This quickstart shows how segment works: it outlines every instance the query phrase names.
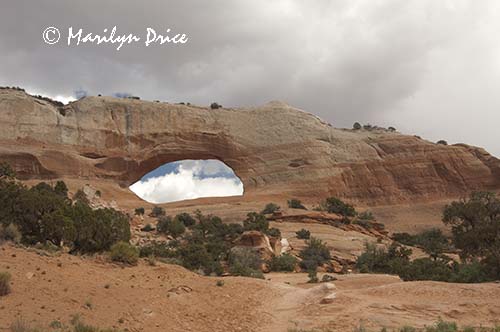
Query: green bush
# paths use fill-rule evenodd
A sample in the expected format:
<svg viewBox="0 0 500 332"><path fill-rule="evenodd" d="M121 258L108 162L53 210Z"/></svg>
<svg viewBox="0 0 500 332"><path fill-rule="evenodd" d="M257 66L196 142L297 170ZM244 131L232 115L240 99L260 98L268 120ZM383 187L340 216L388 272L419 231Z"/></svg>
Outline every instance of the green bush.
<svg viewBox="0 0 500 332"><path fill-rule="evenodd" d="M5 226L4 227L1 223L0 226L0 243L3 241L11 241L15 243L19 243L21 241L22 235L18 229L17 226L12 223Z"/></svg>
<svg viewBox="0 0 500 332"><path fill-rule="evenodd" d="M296 269L295 268L298 261L297 258L289 254L284 254L280 256L274 256L270 262L269 263L269 267L271 271L279 271L292 272Z"/></svg>
<svg viewBox="0 0 500 332"><path fill-rule="evenodd" d="M443 140L439 140L438 142L437 140L437 144L444 145L448 145L447 141Z"/></svg>
<svg viewBox="0 0 500 332"><path fill-rule="evenodd" d="M399 243L410 246L415 246L417 242L417 237L406 232L401 232L403 233L393 233L392 237L392 241L393 240Z"/></svg>
<svg viewBox="0 0 500 332"><path fill-rule="evenodd" d="M196 220L188 213L182 213L175 216L175 219L177 219L183 223L185 227L187 227L189 228L195 225L196 224Z"/></svg>
<svg viewBox="0 0 500 332"><path fill-rule="evenodd" d="M316 269L311 268L309 269L308 270L308 283L317 283L319 282L319 278L318 278Z"/></svg>
<svg viewBox="0 0 500 332"><path fill-rule="evenodd" d="M310 239L310 236L311 234L309 230L303 228L295 233L298 239Z"/></svg>
<svg viewBox="0 0 500 332"><path fill-rule="evenodd" d="M426 328L426 332L458 332L459 330L457 324L454 322L447 322L440 319L438 322L436 322L434 326L428 327Z"/></svg>
<svg viewBox="0 0 500 332"><path fill-rule="evenodd" d="M73 220L76 234L73 246L73 251L85 253L109 250L113 244L121 241L127 243L130 239L130 229L129 218L121 212L111 209L103 209L93 210L87 206L77 202L71 211L69 218Z"/></svg>
<svg viewBox="0 0 500 332"><path fill-rule="evenodd" d="M302 209L306 210L306 208L302 203L300 200L296 199L291 199L290 201L289 199L287 203L289 208L298 209Z"/></svg>
<svg viewBox="0 0 500 332"><path fill-rule="evenodd" d="M201 270L206 274L213 274L220 275L224 272L220 261L224 256L225 249L220 250L221 242L209 242L207 243L199 242L199 240L192 241L188 241L178 248L178 257L181 261L183 266L191 270Z"/></svg>
<svg viewBox="0 0 500 332"><path fill-rule="evenodd" d="M142 226L141 231L146 232L150 232L156 229L149 223L147 224L143 227Z"/></svg>
<svg viewBox="0 0 500 332"><path fill-rule="evenodd" d="M175 238L179 237L181 235L185 232L186 229L184 225L179 219L175 218L173 219L167 216L168 217L161 217L158 222L157 225L157 232L165 234L170 235Z"/></svg>
<svg viewBox="0 0 500 332"><path fill-rule="evenodd" d="M10 283L11 277L10 273L6 272L0 272L0 296L4 296L10 293L11 292Z"/></svg>
<svg viewBox="0 0 500 332"><path fill-rule="evenodd" d="M0 182L0 201L4 202L0 211L0 224L4 230L12 223L22 235L21 240L24 244L31 245L38 243L51 243L57 246L64 244L71 248L71 252L92 252L108 250L111 245L119 241L128 241L130 237L130 229L129 220L127 216L113 209L101 209L93 210L82 198L73 203L64 193L66 186L61 180L57 185L57 189L46 183L42 182L30 188L9 179L3 178Z"/></svg>
<svg viewBox="0 0 500 332"><path fill-rule="evenodd" d="M54 187L54 192L66 198L68 194L68 188L65 183L64 181L57 181L55 186Z"/></svg>
<svg viewBox="0 0 500 332"><path fill-rule="evenodd" d="M151 217L153 217L157 218L163 216L167 215L166 214L165 210L161 207L157 206L155 206L152 208L152 212L150 214Z"/></svg>
<svg viewBox="0 0 500 332"><path fill-rule="evenodd" d="M358 219L363 220L367 220L371 221L375 220L375 218L371 211L364 211L357 215Z"/></svg>
<svg viewBox="0 0 500 332"><path fill-rule="evenodd" d="M211 102L210 108L213 109L217 109L222 108L222 106L215 102L213 102L212 104Z"/></svg>
<svg viewBox="0 0 500 332"><path fill-rule="evenodd" d="M274 203L268 203L262 211L261 214L271 214L279 210L280 208L281 207Z"/></svg>
<svg viewBox="0 0 500 332"><path fill-rule="evenodd" d="M354 217L356 214L355 208L351 205L346 203L339 199L335 197L328 197L320 206L320 208L330 213L335 213L345 217Z"/></svg>
<svg viewBox="0 0 500 332"><path fill-rule="evenodd" d="M444 257L440 257L435 259L427 258L421 258L410 261L410 256L413 250L403 247L395 242L388 249L372 244L366 244L365 252L358 258L356 266L361 273L386 273L399 275L402 279L407 281L414 280L430 280L450 282L464 282L464 283L489 281L485 268L480 262L464 263L455 263L450 264L449 260Z"/></svg>
<svg viewBox="0 0 500 332"><path fill-rule="evenodd" d="M90 202L87 196L83 190L82 189L78 189L76 193L73 196L73 201L78 201L82 203L87 205L91 203Z"/></svg>
<svg viewBox="0 0 500 332"><path fill-rule="evenodd" d="M446 225L451 226L452 234L452 241L455 247L461 250L460 255L462 259L479 259L492 279L500 279L500 237L500 200L496 194L485 192L475 192L467 199L454 202L446 206L443 215L443 221Z"/></svg>
<svg viewBox="0 0 500 332"><path fill-rule="evenodd" d="M147 257L151 256L158 257L169 258L176 257L177 253L175 251L175 246L170 243L152 241L145 245L140 247L140 251L139 253L140 257Z"/></svg>
<svg viewBox="0 0 500 332"><path fill-rule="evenodd" d="M300 251L299 256L302 259L301 266L307 270L313 269L326 263L330 261L331 257L330 251L327 246L322 240L312 237L306 242L306 247Z"/></svg>
<svg viewBox="0 0 500 332"><path fill-rule="evenodd" d="M236 247L231 250L228 261L229 265L229 270L231 274L238 276L242 276L258 278L263 278L263 275L260 269L262 264L262 260L257 252L251 248L243 247Z"/></svg>
<svg viewBox="0 0 500 332"><path fill-rule="evenodd" d="M138 261L139 256L139 252L137 248L128 243L124 242L118 242L111 247L110 254L112 261L119 262L131 265L136 265Z"/></svg>
<svg viewBox="0 0 500 332"><path fill-rule="evenodd" d="M271 237L278 238L278 239L281 238L281 231L279 229L275 228L269 228L269 229L266 234Z"/></svg>
<svg viewBox="0 0 500 332"><path fill-rule="evenodd" d="M135 215L137 215L141 216L145 214L145 210L144 207L138 207L140 208L136 208L134 211Z"/></svg>
<svg viewBox="0 0 500 332"><path fill-rule="evenodd" d="M253 230L260 231L266 234L269 229L269 223L265 216L261 214L255 212L251 212L247 214L247 219L243 221L243 227L245 231Z"/></svg>
<svg viewBox="0 0 500 332"><path fill-rule="evenodd" d="M8 180L15 178L16 175L14 171L11 166L7 163L5 162L0 162L0 179L10 179Z"/></svg>
<svg viewBox="0 0 500 332"><path fill-rule="evenodd" d="M356 130L360 130L362 127L360 123L359 122L355 122L353 125L353 129Z"/></svg>

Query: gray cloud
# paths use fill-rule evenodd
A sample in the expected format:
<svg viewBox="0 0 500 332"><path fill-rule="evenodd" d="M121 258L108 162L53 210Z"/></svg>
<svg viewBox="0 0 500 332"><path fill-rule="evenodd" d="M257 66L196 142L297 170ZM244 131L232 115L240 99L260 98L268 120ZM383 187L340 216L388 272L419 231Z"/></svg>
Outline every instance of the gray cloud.
<svg viewBox="0 0 500 332"><path fill-rule="evenodd" d="M494 1L440 0L417 0L357 1L337 0L297 1L190 0L164 1L95 1L18 0L3 4L0 14L0 85L21 85L49 95L71 95L77 90L109 95L124 91L152 100L182 101L206 105L213 101L229 106L259 105L270 100L279 99L316 114L337 126L349 126L355 121L394 126L407 133L418 134L433 140L442 139L479 145L500 157L499 137L493 124L500 122L500 97L496 90L500 82L499 2ZM113 46L84 45L80 47L44 44L40 35L46 26L56 26L64 30L71 25L97 34L116 25L121 33L144 34L146 27L187 33L190 39L186 45L145 48L142 44L126 45L118 52Z"/></svg>

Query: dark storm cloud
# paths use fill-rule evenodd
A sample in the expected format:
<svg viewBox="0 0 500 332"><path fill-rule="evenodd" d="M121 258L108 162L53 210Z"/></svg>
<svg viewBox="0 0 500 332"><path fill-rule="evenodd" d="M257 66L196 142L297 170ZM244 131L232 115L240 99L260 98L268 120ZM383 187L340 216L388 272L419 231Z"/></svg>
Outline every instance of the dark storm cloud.
<svg viewBox="0 0 500 332"><path fill-rule="evenodd" d="M496 90L500 82L498 5L495 1L429 0L348 1L344 0L292 1L237 0L185 1L95 1L3 0L0 12L0 84L21 86L50 95L73 95L75 91L86 91L90 94L126 92L150 100L184 101L206 105L213 101L229 106L256 105L278 99L317 114L337 126L349 126L355 121L395 126L409 133L420 134L433 140L444 138L451 142L461 141L486 147L499 156L500 150L492 123L499 122L500 97ZM69 26L95 33L117 26L118 32L144 35L146 28L151 27L159 32L168 28L188 35L190 41L186 45L145 47L140 43L125 46L119 51L112 45L95 45L65 46L65 39L52 46L43 43L42 32L48 26L59 27L64 35Z"/></svg>

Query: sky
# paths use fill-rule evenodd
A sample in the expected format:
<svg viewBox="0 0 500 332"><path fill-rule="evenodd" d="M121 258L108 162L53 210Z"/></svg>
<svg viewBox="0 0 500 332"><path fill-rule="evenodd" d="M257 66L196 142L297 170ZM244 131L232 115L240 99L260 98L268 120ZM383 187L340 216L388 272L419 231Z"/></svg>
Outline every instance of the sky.
<svg viewBox="0 0 500 332"><path fill-rule="evenodd" d="M164 203L204 197L219 197L243 195L243 185L239 178L234 174L233 170L220 161L216 160L185 160L166 164L154 170L147 174L139 181L129 187L136 195L145 200L152 203Z"/></svg>
<svg viewBox="0 0 500 332"><path fill-rule="evenodd" d="M493 0L274 0L174 0L126 1L2 0L0 14L0 85L25 87L27 91L67 101L86 95L135 95L145 99L208 105L214 101L229 107L259 106L273 100L279 100L317 115L337 127L351 127L355 121L382 126L393 126L403 133L420 136L433 141L443 139L451 143L465 143L483 147L500 158L500 134L496 127L500 122L500 38L500 2ZM117 50L118 43L77 43L76 38L68 39L70 26L74 34L81 29L83 38L86 34L107 36L116 25L116 36L132 34L142 41L123 45ZM148 28L164 36L186 35L187 43L145 44ZM43 37L47 27L58 27L61 37L58 43L48 45ZM48 34L50 43L56 34Z"/></svg>

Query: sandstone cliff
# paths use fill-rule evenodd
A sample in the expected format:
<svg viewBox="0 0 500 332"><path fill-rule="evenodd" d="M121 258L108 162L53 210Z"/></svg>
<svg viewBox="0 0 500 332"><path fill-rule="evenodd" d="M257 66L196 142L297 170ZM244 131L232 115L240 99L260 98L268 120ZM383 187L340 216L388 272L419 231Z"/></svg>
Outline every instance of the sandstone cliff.
<svg viewBox="0 0 500 332"><path fill-rule="evenodd" d="M443 146L419 138L381 130L368 131L362 130L356 131L334 128L317 117L279 102L272 102L261 107L248 109L210 109L192 106L105 97L89 97L62 107L15 90L3 89L0 93L0 160L11 162L22 179L53 179L62 177L93 180L110 179L123 187L131 184L153 169L165 163L183 159L218 159L230 166L244 183L246 199L261 196L297 197L309 201L318 201L324 197L333 195L368 204L395 203L460 196L471 190L500 190L500 161L482 149L465 145Z"/></svg>

